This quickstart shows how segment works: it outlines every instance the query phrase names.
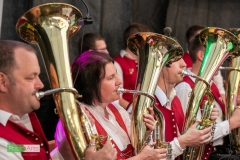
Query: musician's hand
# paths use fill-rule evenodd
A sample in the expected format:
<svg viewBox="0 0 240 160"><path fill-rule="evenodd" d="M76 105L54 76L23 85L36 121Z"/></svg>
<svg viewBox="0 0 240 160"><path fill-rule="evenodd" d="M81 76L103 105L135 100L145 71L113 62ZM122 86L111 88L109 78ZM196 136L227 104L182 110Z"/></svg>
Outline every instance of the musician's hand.
<svg viewBox="0 0 240 160"><path fill-rule="evenodd" d="M231 130L237 128L239 128L240 126L240 106L237 106L233 112L232 115L229 120L230 128Z"/></svg>
<svg viewBox="0 0 240 160"><path fill-rule="evenodd" d="M143 121L144 121L148 131L150 131L150 132L154 130L155 129L155 125L154 112L152 107L148 107L147 110L148 108L149 114L144 114L143 117Z"/></svg>
<svg viewBox="0 0 240 160"><path fill-rule="evenodd" d="M219 110L217 109L215 105L214 106L211 114L211 118L210 118L213 122L216 121L217 118L219 114Z"/></svg>
<svg viewBox="0 0 240 160"><path fill-rule="evenodd" d="M166 158L167 150L162 148L160 149L154 149L151 147L155 145L155 143L153 143L153 144L145 146L143 149L138 155L128 159L131 160L136 160L134 159L139 160L165 160Z"/></svg>
<svg viewBox="0 0 240 160"><path fill-rule="evenodd" d="M200 122L195 122L187 131L186 133L178 137L179 145L180 143L181 148L186 148L188 146L198 146L202 144L208 143L212 139L211 132L212 128L211 126L202 130L197 130L196 128L199 123Z"/></svg>
<svg viewBox="0 0 240 160"><path fill-rule="evenodd" d="M117 156L115 155L117 155L117 151L116 150L112 145L111 141L109 140L108 139L106 143L101 150L97 151L96 150L96 146L94 145L89 146L86 150L85 153L85 160L97 160L95 159L100 160L116 160ZM95 144L95 141L93 140L91 140L90 144Z"/></svg>

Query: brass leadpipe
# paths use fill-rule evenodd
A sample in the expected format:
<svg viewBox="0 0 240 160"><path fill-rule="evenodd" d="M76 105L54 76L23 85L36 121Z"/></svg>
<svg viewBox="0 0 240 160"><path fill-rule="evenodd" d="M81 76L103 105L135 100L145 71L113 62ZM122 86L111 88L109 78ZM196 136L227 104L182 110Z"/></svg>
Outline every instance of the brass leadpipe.
<svg viewBox="0 0 240 160"><path fill-rule="evenodd" d="M78 96L75 98L82 97L81 95L78 95L78 93L76 89L74 88L56 88L54 89L53 89L45 91L39 91L35 93L37 94L35 94L38 100L39 100L45 96L50 95L57 93L64 92L71 92L75 94L76 95Z"/></svg>

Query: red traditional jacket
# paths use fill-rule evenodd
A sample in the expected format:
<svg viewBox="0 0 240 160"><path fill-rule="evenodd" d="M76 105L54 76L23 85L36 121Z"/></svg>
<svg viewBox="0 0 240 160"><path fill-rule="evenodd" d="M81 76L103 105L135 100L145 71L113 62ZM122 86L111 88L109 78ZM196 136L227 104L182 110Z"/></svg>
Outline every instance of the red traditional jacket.
<svg viewBox="0 0 240 160"><path fill-rule="evenodd" d="M128 58L124 56L125 57L121 57L120 55L117 55L114 59L121 67L123 74L123 88L131 90L134 90L135 88L136 81L137 77L138 68L137 67L137 62L134 60ZM131 102L133 98L133 94L129 93L124 93L123 96L123 98L129 102Z"/></svg>
<svg viewBox="0 0 240 160"><path fill-rule="evenodd" d="M220 106L222 110L223 114L227 113L226 112L225 106L221 99L221 96L219 91L217 87L214 83L212 83L211 88L212 93L214 97L214 98ZM206 160L209 159L210 154L212 151L213 143L209 143L209 144L205 146L205 150L203 155L202 160ZM185 76L183 79L183 82L185 82L189 84L192 89L194 87L194 83L189 76ZM204 96L202 100L202 103L206 98L206 96ZM199 106L202 107L202 105Z"/></svg>
<svg viewBox="0 0 240 160"><path fill-rule="evenodd" d="M165 140L166 142L170 142L176 137L178 137L178 130L181 134L183 130L184 114L182 108L181 103L177 96L174 97L171 103L171 106L172 110L170 110L164 106L162 106L160 102L156 96L155 95L156 102L155 106L160 110L164 117L165 123ZM180 158L179 156L174 159L179 160Z"/></svg>
<svg viewBox="0 0 240 160"><path fill-rule="evenodd" d="M51 159L50 154L48 143L41 126L34 112L30 113L29 114L30 120L33 128L33 132L25 128L20 125L10 121L7 122L6 127L1 124L0 125L0 137L19 145L39 145L40 147L40 152L21 152L22 156L23 156L24 160L47 160ZM6 151L7 153L7 148Z"/></svg>
<svg viewBox="0 0 240 160"><path fill-rule="evenodd" d="M171 104L171 106L172 110L167 109L165 106L162 106L158 99L155 96L156 102L156 107L160 110L164 117L165 121L165 140L166 142L170 142L176 137L178 137L178 130L179 128L179 132L182 133L184 118L184 114L181 105L181 103L177 96L175 96L172 101Z"/></svg>

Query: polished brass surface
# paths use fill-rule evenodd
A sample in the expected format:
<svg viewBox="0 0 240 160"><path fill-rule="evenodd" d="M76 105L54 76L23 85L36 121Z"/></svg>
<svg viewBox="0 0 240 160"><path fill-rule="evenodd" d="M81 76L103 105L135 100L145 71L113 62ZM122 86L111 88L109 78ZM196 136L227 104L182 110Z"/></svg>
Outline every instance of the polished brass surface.
<svg viewBox="0 0 240 160"><path fill-rule="evenodd" d="M30 43L36 44L39 46L45 65L50 83L52 89L65 88L73 88L73 84L71 76L70 63L69 59L68 46L68 38L74 34L82 27L77 24L82 19L82 15L80 11L72 5L61 3L48 3L33 8L26 12L18 21L16 25L16 30L18 35L24 40ZM53 95L57 109L58 114L64 126L65 131L67 139L70 145L74 155L76 159L84 159L84 152L87 146L87 143L82 129L75 98L77 96L76 92L71 90L66 91L68 92L63 91L54 93Z"/></svg>
<svg viewBox="0 0 240 160"><path fill-rule="evenodd" d="M212 27L208 27L200 33L200 40L203 45L206 49L204 55L204 56L199 72L199 77L196 81L190 96L188 103L184 125L184 132L188 131L187 130L196 120L197 113L199 109L202 98L206 93L210 93L211 93L209 84L216 71L218 70L220 66L224 61L228 57L232 58L237 56L236 51L239 47L239 43L236 36L230 32L224 29ZM184 160L202 159L202 153L204 149L204 146L201 146L199 150L195 147L187 147L184 154ZM209 108L206 106L212 106L212 98L211 94L209 94L207 102L206 100L204 108ZM207 125L202 127L204 128L209 126L208 122ZM202 129L199 125L197 129ZM210 113L203 112L207 115Z"/></svg>
<svg viewBox="0 0 240 160"><path fill-rule="evenodd" d="M236 107L237 108L238 106L237 101L240 97L238 97L239 84L240 80L240 57L236 57L230 60L229 67L227 67L228 71L229 69L228 76L226 83L227 84L226 91L226 101L227 113L226 118L229 119L232 115ZM239 153L240 151L240 128L232 129L229 135L231 147L234 150ZM237 36L240 41L240 28L232 28L228 31L230 31ZM238 53L240 51L239 49Z"/></svg>
<svg viewBox="0 0 240 160"><path fill-rule="evenodd" d="M183 54L183 50L179 43L173 39L166 36L154 33L148 32L141 32L133 35L129 37L128 42L128 47L132 52L138 56L138 74L136 82L136 90L139 90L152 96L154 96L155 91L158 79L160 72L164 65L171 62L179 60ZM135 152L137 155L146 144L145 143L147 138L146 131L146 127L143 122L143 115L148 113L147 107L153 107L152 104L154 104L153 100L147 96L139 94L135 94L133 100L132 114L131 133L131 141L135 150ZM163 121L159 120L160 125L163 126ZM160 115L156 117L162 117Z"/></svg>

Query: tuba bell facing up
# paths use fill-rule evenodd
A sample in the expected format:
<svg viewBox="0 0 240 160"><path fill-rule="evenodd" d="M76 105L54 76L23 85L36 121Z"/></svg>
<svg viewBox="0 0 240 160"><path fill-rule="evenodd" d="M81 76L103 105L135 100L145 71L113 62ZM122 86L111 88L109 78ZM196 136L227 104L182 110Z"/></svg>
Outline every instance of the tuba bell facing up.
<svg viewBox="0 0 240 160"><path fill-rule="evenodd" d="M184 126L185 133L187 130L196 120L197 113L199 109L201 101L205 93L209 93L210 97L208 102L205 102L206 105L204 109L208 106L212 106L213 101L211 97L210 82L215 73L223 62L224 62L227 57L236 57L236 51L239 47L239 43L236 36L230 32L224 29L212 27L205 28L200 34L200 40L203 45L206 49L205 51L203 60L200 68L198 77L199 77L196 81L188 102ZM204 150L204 145L199 148L201 149L197 151L197 148L193 147L187 147L184 154L184 160L202 159L202 153ZM209 123L205 126L199 126L198 125L199 129L208 127Z"/></svg>
<svg viewBox="0 0 240 160"><path fill-rule="evenodd" d="M157 84L158 78L163 66L170 62L178 61L183 55L183 50L179 43L173 39L169 37L162 35L154 33L148 32L141 32L131 35L128 39L128 46L129 50L138 56L138 74L136 82L136 89L149 95L147 96L140 93L135 93L133 99L132 115L131 132L131 141L135 150L135 154L138 154L146 144L146 139L148 139L146 132L146 127L143 122L143 114L148 113L147 107L153 107L155 103L154 95ZM156 127L160 126L161 130L164 125L164 119L162 114L154 106L154 111L157 118L157 122ZM155 140L158 144L157 143L157 147L162 147L162 144L159 142L164 142L163 135L162 136L163 130L157 132L158 134Z"/></svg>
<svg viewBox="0 0 240 160"><path fill-rule="evenodd" d="M88 134L83 134L88 130L87 128L83 129L82 126L89 122L81 122L77 106L76 97L78 95L77 91L73 88L73 84L71 76L70 63L68 49L68 38L75 34L81 27L78 23L82 20L82 15L80 11L72 5L61 3L48 3L33 8L28 11L21 17L19 19L16 25L16 30L18 35L27 42L37 44L41 52L52 90L44 92L40 92L36 95L39 99L45 95L53 94L58 114L64 127L67 139L74 155L75 159L84 159L84 153L88 143L88 138L84 137Z"/></svg>

